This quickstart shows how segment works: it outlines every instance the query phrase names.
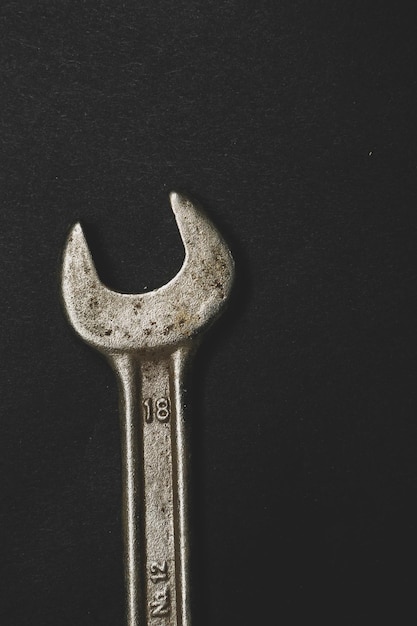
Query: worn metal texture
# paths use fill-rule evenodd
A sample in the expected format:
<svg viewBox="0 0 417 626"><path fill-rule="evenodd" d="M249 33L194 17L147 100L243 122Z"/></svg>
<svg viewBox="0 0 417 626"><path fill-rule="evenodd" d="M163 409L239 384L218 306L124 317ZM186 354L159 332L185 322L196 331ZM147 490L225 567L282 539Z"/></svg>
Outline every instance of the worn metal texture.
<svg viewBox="0 0 417 626"><path fill-rule="evenodd" d="M223 307L230 289L233 273L233 263L230 253L221 236L199 208L184 197L171 192L170 199L185 249L185 259L181 270L169 283L158 289L144 294L121 294L108 289L99 280L80 225L76 224L69 235L64 255L62 279L62 292L68 317L78 334L86 341L106 354L177 346L187 341L214 320Z"/></svg>
<svg viewBox="0 0 417 626"><path fill-rule="evenodd" d="M179 273L166 285L149 293L134 295L114 292L102 284L97 274L80 225L76 224L69 235L64 252L62 274L62 296L68 320L81 338L107 356L118 377L120 394L123 495L124 554L128 626L191 626L190 605L188 507L188 448L183 395L185 373L202 332L207 329L223 309L231 289L234 271L233 259L224 240L202 210L184 197L172 192L171 202L185 249L185 261Z"/></svg>

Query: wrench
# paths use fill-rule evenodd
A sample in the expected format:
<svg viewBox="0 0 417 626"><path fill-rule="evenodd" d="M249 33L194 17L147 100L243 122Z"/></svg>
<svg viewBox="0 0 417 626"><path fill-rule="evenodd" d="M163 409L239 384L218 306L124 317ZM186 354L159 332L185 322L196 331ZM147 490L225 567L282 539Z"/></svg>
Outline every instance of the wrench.
<svg viewBox="0 0 417 626"><path fill-rule="evenodd" d="M188 459L186 425L184 417L184 377L201 336L223 309L231 288L234 274L234 261L222 237L200 208L183 196L174 192L169 197L185 249L185 260L178 274L164 286L145 294L128 294L112 291L100 282L79 222L74 225L67 238L63 256L61 289L66 316L78 335L107 358L117 375L120 396L122 463L122 508L127 626L190 626L189 546L187 513Z"/></svg>

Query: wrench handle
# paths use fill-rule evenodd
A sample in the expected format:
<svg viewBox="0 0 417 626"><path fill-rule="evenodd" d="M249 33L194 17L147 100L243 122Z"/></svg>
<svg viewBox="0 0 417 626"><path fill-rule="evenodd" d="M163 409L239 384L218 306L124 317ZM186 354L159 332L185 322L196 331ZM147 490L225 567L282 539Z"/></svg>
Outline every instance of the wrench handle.
<svg viewBox="0 0 417 626"><path fill-rule="evenodd" d="M121 354L112 357L112 363L118 375L121 393L121 425L123 494L122 499L125 577L127 602L127 626L190 626L189 568L188 518L187 513L188 457L184 416L183 386L184 372L189 352L188 348L178 348L174 353Z"/></svg>

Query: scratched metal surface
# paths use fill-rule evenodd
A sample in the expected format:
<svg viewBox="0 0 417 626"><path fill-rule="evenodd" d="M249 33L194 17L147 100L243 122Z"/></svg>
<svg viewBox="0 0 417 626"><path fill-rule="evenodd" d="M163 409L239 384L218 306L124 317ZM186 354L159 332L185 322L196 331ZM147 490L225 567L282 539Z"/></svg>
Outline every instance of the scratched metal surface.
<svg viewBox="0 0 417 626"><path fill-rule="evenodd" d="M165 285L148 293L126 294L111 290L100 281L80 224L76 224L69 233L63 254L61 278L62 303L69 323L80 337L107 357L117 376L120 391L122 483L122 507L127 626L190 626L193 620L191 615L189 501L189 430L185 414L186 373L203 333L219 316L229 299L234 277L234 260L222 236L201 208L184 196L171 191L170 198L185 250L184 262L178 274Z"/></svg>
<svg viewBox="0 0 417 626"><path fill-rule="evenodd" d="M71 324L82 339L105 354L110 355L157 349L162 352L186 344L216 320L227 302L234 276L232 256L221 235L204 214L200 208L183 196L172 192L170 198L185 249L184 262L178 274L165 285L148 293L134 294L121 294L106 287L99 279L80 225L76 224L69 234L63 256L62 293L65 311Z"/></svg>

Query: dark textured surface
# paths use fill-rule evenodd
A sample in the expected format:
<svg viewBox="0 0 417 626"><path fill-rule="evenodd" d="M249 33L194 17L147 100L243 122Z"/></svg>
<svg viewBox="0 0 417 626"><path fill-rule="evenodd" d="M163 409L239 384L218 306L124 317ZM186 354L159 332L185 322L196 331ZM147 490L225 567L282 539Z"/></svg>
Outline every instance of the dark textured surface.
<svg viewBox="0 0 417 626"><path fill-rule="evenodd" d="M320 623L329 626L406 622L402 614L416 618L417 492L416 351L411 304L415 295L416 273L412 258L417 190L415 37L413 15L392 3L308 1L257 2L254 8L233 1L161 2L3 2L0 10L1 154L0 260L2 281L1 342L0 625L123 625L117 392L114 377L104 361L75 338L63 317L58 297L59 256L69 225L81 218L101 275L114 288L133 292L158 287L174 275L182 263L182 250L166 194L174 187L200 200L231 245L239 273L231 308L200 350L193 383L195 623L201 626Z"/></svg>

